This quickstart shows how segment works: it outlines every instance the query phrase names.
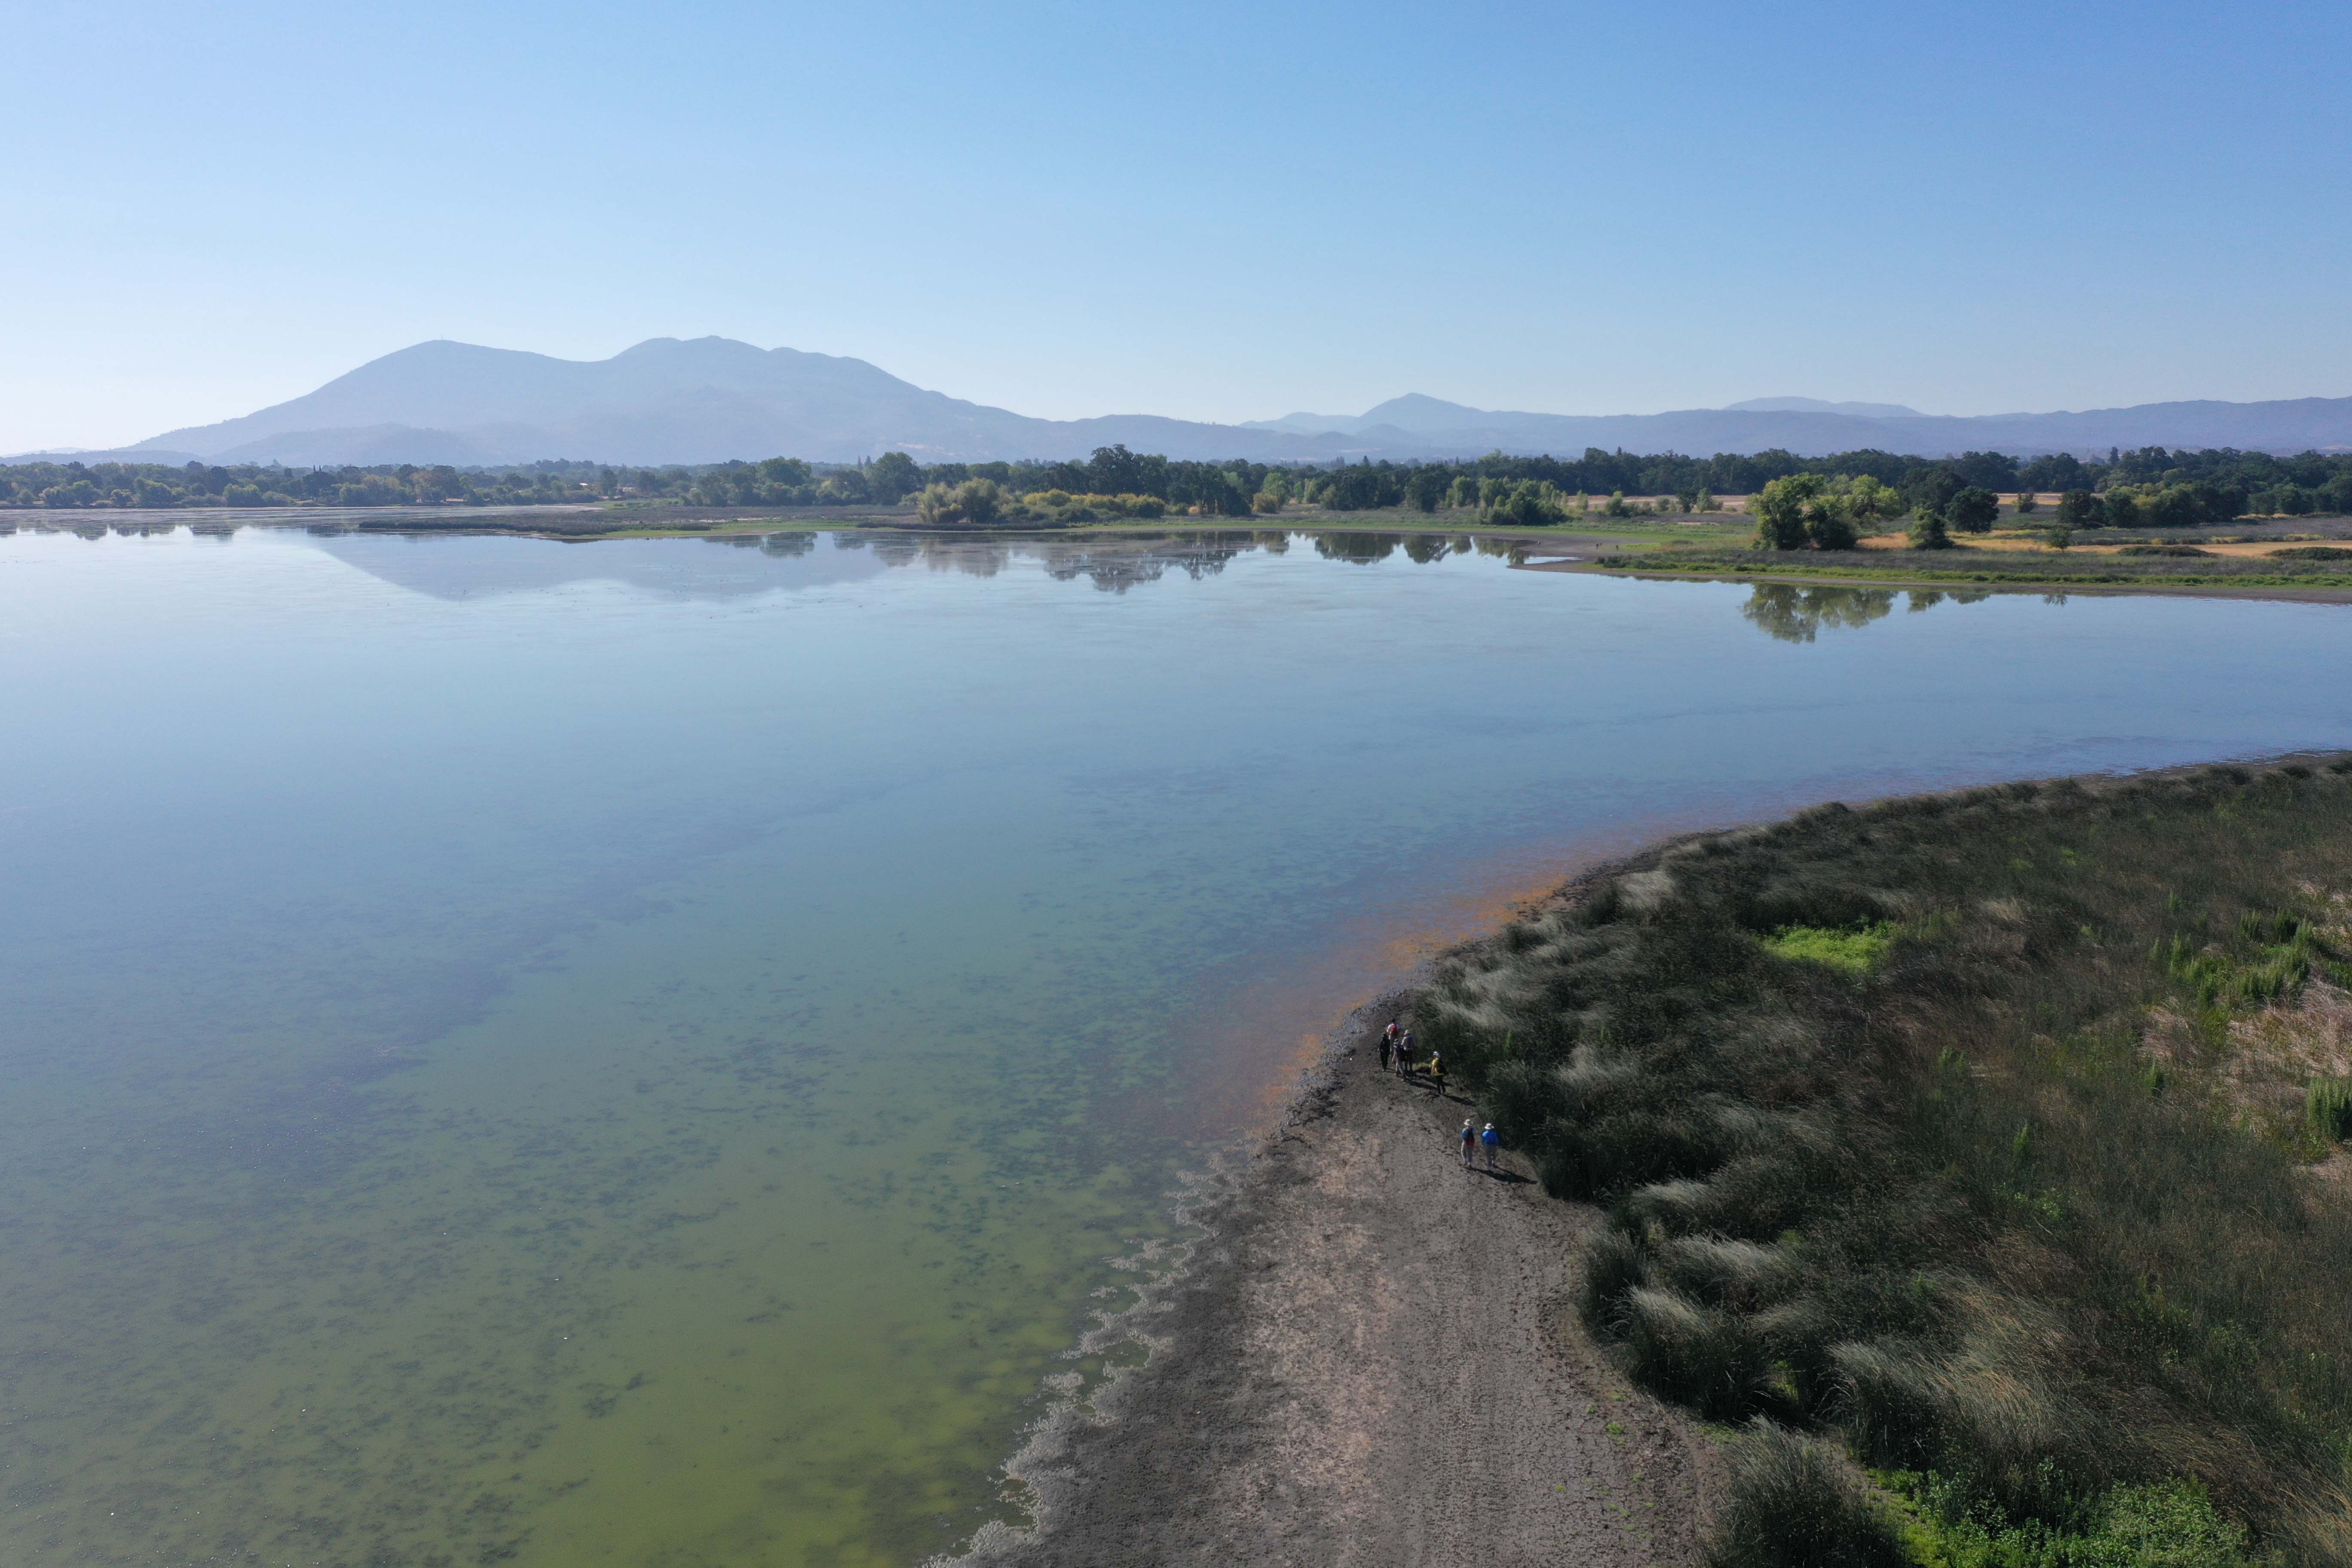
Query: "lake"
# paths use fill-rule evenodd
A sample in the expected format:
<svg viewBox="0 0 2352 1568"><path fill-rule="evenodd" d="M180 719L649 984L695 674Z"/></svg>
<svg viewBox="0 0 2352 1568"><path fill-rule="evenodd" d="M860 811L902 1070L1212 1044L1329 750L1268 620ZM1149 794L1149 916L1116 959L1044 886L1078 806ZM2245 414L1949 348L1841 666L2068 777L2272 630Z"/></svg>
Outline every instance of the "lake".
<svg viewBox="0 0 2352 1568"><path fill-rule="evenodd" d="M0 536L0 850L11 931L0 972L3 1559L13 1563L908 1564L1020 1510L999 1468L1045 1403L1104 1374L1073 1348L1177 1234L1171 1194L1272 1113L1324 1029L1413 961L1591 858L1670 829L1759 818L1823 798L2352 743L2352 610L2296 604L1757 588L1518 571L1502 555L1380 535L949 542L831 535L571 542L262 529L108 532Z"/></svg>

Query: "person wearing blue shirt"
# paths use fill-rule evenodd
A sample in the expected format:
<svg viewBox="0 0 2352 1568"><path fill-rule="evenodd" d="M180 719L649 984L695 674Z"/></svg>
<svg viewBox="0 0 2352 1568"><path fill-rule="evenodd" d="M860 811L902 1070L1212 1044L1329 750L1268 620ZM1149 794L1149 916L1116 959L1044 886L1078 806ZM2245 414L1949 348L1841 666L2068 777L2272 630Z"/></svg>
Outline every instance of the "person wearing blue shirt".
<svg viewBox="0 0 2352 1568"><path fill-rule="evenodd" d="M1487 1122L1480 1136L1485 1153L1486 1170L1491 1173L1496 1172L1499 1147L1499 1134L1492 1122ZM1467 1161L1467 1146L1466 1142L1470 1125L1465 1121L1465 1164Z"/></svg>

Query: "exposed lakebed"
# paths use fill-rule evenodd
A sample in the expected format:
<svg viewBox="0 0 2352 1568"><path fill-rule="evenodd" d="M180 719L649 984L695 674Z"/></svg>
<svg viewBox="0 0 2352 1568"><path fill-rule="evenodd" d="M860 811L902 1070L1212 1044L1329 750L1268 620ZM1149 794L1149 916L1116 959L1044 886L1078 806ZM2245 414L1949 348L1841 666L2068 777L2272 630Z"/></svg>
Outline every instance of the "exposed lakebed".
<svg viewBox="0 0 2352 1568"><path fill-rule="evenodd" d="M910 1563L1017 1510L995 1474L1051 1380L1100 1372L1068 1351L1136 1276L1118 1262L1168 1234L1171 1184L1262 1116L1312 1032L1497 889L1534 886L1590 849L1837 796L2352 742L2352 615L2326 605L1805 590L1512 572L1506 559L1365 534L1038 542L422 539L247 531L1 538L0 842L11 928L0 980L0 1173L5 1180L0 1555L14 1563Z"/></svg>

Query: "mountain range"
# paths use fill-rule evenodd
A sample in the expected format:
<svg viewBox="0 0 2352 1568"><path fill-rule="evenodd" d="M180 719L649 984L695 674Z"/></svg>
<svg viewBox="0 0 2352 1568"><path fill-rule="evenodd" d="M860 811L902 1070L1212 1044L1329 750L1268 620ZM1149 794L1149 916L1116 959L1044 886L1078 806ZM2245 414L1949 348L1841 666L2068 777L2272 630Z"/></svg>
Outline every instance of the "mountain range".
<svg viewBox="0 0 2352 1568"><path fill-rule="evenodd" d="M1225 426L1131 414L1068 421L1044 420L921 389L860 360L711 338L648 340L606 360L582 362L445 341L423 342L367 363L309 394L235 419L171 431L125 448L70 454L81 459L310 465L410 463L502 464L561 457L641 466L783 456L850 462L895 447L926 462L1071 458L1113 443L1175 458L1292 462L1475 456L1490 450L1576 456L1590 447L1705 455L1782 448L1808 456L1871 447L1930 457L1973 449L2102 454L2110 447L2231 447L2252 450L2352 449L2352 396L2252 403L2174 402L2094 411L1958 416L1927 415L1903 405L1770 396L1719 408L1644 415L1577 416L1483 410L1411 393L1354 416L1292 415Z"/></svg>

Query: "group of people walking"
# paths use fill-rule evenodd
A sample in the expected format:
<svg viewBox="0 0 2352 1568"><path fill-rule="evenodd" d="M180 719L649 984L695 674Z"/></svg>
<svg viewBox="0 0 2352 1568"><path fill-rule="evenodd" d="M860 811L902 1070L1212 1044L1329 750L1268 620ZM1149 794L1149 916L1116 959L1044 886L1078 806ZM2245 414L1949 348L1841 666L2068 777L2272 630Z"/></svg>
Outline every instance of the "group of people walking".
<svg viewBox="0 0 2352 1568"><path fill-rule="evenodd" d="M1383 1072L1393 1070L1399 1077L1409 1078L1417 1070L1424 1072L1442 1091L1444 1081L1442 1054L1433 1051L1425 1066L1417 1069L1413 1063L1414 1037L1396 1021L1391 1021L1385 1028L1380 1041L1380 1065Z"/></svg>
<svg viewBox="0 0 2352 1568"><path fill-rule="evenodd" d="M1417 1071L1425 1073L1432 1083L1443 1092L1444 1070L1441 1053L1433 1050L1425 1065L1415 1068L1413 1035L1402 1027L1400 1020L1388 1023L1379 1040L1380 1069L1408 1079ZM1486 1171L1496 1172L1500 1140L1493 1122L1486 1122L1482 1131L1475 1125L1475 1119L1465 1119L1460 1134L1461 1159L1465 1169L1474 1169L1478 1153L1483 1151Z"/></svg>

